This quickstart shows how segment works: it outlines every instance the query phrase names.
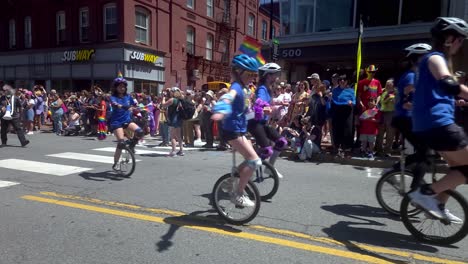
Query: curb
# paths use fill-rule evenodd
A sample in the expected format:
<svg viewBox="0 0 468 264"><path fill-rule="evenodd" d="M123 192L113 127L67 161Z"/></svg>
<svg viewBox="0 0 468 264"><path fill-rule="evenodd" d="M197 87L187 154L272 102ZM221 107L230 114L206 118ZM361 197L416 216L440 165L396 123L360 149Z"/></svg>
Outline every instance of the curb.
<svg viewBox="0 0 468 264"><path fill-rule="evenodd" d="M337 157L333 155L329 154L319 154L312 158L313 159L306 162L316 163L316 165L320 165L322 163L332 163L344 165L349 165L359 167L384 168L389 168L400 159L394 157L390 158L382 159L377 158L373 160L368 160L370 159L356 157L344 158ZM436 164L436 169L437 173L447 173L449 170L447 164ZM285 151L287 152L283 152L281 156L292 161L293 153L289 151Z"/></svg>

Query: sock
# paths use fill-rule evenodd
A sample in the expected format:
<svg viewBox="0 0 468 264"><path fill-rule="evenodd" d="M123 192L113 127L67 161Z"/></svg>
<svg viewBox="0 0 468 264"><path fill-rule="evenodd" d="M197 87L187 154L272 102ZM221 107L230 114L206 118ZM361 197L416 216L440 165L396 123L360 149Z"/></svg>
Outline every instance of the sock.
<svg viewBox="0 0 468 264"><path fill-rule="evenodd" d="M274 150L272 155L271 156L269 160L270 164L274 166L275 163L280 154L280 151Z"/></svg>

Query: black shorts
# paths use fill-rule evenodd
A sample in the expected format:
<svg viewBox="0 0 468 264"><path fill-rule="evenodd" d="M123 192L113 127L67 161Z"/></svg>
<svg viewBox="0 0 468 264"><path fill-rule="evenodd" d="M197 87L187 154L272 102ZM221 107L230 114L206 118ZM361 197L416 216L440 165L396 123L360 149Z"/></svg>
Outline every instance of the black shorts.
<svg viewBox="0 0 468 264"><path fill-rule="evenodd" d="M436 151L457 151L462 149L468 146L468 140L466 135L464 131L461 127L454 123L449 125L436 128L423 132L416 132L416 135L420 137L430 148Z"/></svg>
<svg viewBox="0 0 468 264"><path fill-rule="evenodd" d="M123 123L118 125L110 126L110 127L109 131L112 132L117 129L120 128L127 129L131 122L129 123Z"/></svg>
<svg viewBox="0 0 468 264"><path fill-rule="evenodd" d="M245 135L245 133L240 132L236 132L224 130L222 130L222 136L225 142L226 141L230 141L236 139Z"/></svg>

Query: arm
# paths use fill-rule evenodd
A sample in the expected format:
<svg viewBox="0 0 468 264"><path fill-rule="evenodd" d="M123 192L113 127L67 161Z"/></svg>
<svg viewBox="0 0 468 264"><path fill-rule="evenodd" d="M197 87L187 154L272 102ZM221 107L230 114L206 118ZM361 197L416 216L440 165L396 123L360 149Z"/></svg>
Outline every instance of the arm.
<svg viewBox="0 0 468 264"><path fill-rule="evenodd" d="M442 88L447 92L456 96L457 95L465 99L468 99L468 87L462 84L460 84L454 79L449 70L444 59L438 55L434 55L429 58L428 63L429 69L436 80L439 80Z"/></svg>
<svg viewBox="0 0 468 264"><path fill-rule="evenodd" d="M212 110L213 110L213 114L211 117L212 120L219 121L223 119L225 115L229 115L232 111L232 103L237 94L237 92L235 89L231 89L228 93L222 96L219 100L214 106Z"/></svg>

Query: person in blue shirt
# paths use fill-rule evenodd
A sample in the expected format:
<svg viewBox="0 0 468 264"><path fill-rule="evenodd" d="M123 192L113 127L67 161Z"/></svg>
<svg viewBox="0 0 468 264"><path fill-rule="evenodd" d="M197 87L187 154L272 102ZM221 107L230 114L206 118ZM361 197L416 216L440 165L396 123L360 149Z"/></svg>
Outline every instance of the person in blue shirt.
<svg viewBox="0 0 468 264"><path fill-rule="evenodd" d="M246 115L250 113L250 92L247 86L251 80L257 77L258 65L256 59L243 54L234 57L232 61L232 75L233 81L230 88L230 91L221 97L212 109L214 113L211 118L215 121L223 120L222 133L225 140L238 152L245 158L245 161L239 165L238 170L240 178L237 193L230 201L237 205L251 207L255 206L254 202L250 200L248 196L244 194L244 189L253 173L256 169L262 165L262 161L258 156L253 147L251 142L245 137L247 130L247 120Z"/></svg>
<svg viewBox="0 0 468 264"><path fill-rule="evenodd" d="M117 171L117 166L121 153L121 149L125 146L124 129L128 129L134 132L134 137L131 142L130 147L133 152L135 146L140 138L144 137L144 131L131 120L131 112L136 105L136 103L132 97L127 93L127 81L121 77L117 77L113 83L112 94L110 98L112 109L112 113L110 119L110 131L114 133L118 141L116 150L114 156L114 162L113 169Z"/></svg>
<svg viewBox="0 0 468 264"><path fill-rule="evenodd" d="M255 100L253 108L254 110L254 118L248 120L248 132L254 137L259 148L258 152L261 159L266 159L270 158L270 162L273 166L280 153L287 145L287 140L283 137L274 129L267 124L272 112L271 104L273 100L271 87L279 76L282 68L276 63L268 63L258 68L260 76L259 81L259 85L255 91ZM271 145L273 141L274 146Z"/></svg>
<svg viewBox="0 0 468 264"><path fill-rule="evenodd" d="M416 86L413 102L412 116L413 131L433 149L439 153L449 165L450 169L449 173L436 183L424 185L409 194L412 203L419 206L432 216L438 219L447 219L454 223L464 222L449 212L444 206L449 196L440 194L447 190L454 189L459 185L468 183L468 140L464 130L454 122L455 96L468 99L468 87L458 82L454 77L451 69L452 59L463 45L463 41L468 37L468 25L464 20L453 17L438 17L431 31L433 42L433 51L423 57L418 67Z"/></svg>
<svg viewBox="0 0 468 264"><path fill-rule="evenodd" d="M423 141L412 132L412 104L415 88L415 80L418 64L425 54L429 53L432 49L432 47L425 43L416 43L404 49L407 51L406 60L408 64L408 69L400 78L397 84L397 95L394 115L392 121L392 126L399 130L403 137L415 148L415 153L407 156L405 160L406 167L411 167L413 174L417 177L423 177L426 170L427 164L421 161L425 161L428 148L425 142ZM396 162L389 170L398 169L400 168L400 162ZM385 169L383 173L388 172ZM413 167L411 165L419 165Z"/></svg>

